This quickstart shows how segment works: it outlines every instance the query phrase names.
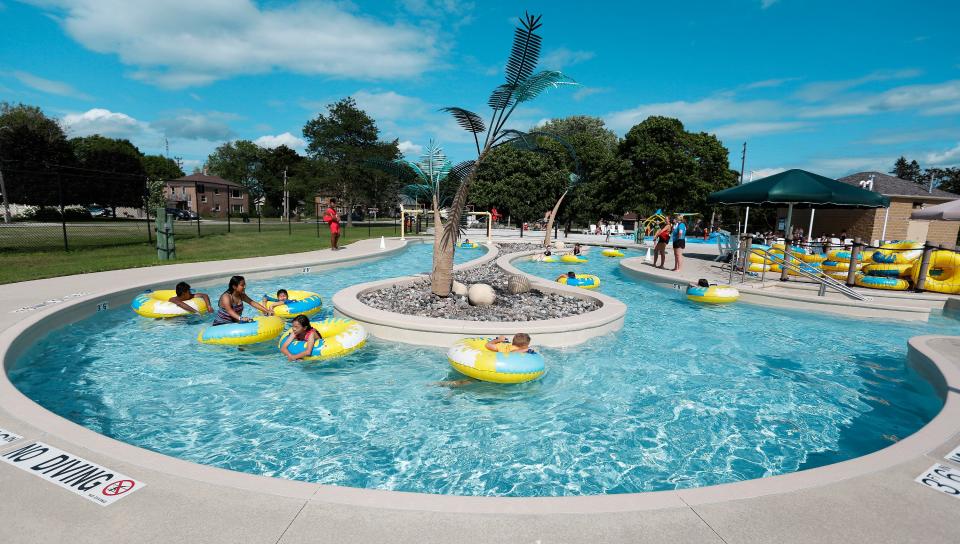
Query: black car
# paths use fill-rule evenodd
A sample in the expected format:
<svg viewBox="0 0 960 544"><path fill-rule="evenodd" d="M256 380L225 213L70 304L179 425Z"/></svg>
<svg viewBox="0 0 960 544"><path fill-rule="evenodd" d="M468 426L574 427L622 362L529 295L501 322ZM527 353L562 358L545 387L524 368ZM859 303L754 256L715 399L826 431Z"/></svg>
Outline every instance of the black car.
<svg viewBox="0 0 960 544"><path fill-rule="evenodd" d="M194 220L198 219L198 215L194 211L172 208L166 208L166 213L171 215L177 220Z"/></svg>

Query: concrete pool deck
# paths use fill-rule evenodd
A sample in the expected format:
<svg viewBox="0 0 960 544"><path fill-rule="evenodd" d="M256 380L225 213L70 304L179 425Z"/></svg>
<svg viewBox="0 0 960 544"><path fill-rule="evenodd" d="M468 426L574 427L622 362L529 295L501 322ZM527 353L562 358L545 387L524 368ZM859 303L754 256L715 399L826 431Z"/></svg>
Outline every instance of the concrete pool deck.
<svg viewBox="0 0 960 544"><path fill-rule="evenodd" d="M135 542L538 542L956 542L960 501L913 481L935 462L960 468L942 457L960 444L960 337L917 337L910 340L908 361L929 378L946 401L940 414L919 432L873 454L825 467L768 478L695 489L640 494L526 499L439 496L336 487L253 476L186 462L115 441L46 411L16 391L3 374L0 378L0 428L22 435L23 440L0 447L0 455L39 440L123 473L146 484L145 488L108 507L99 506L7 464L0 464L0 539L4 542L98 542L117 540ZM0 351L5 367L25 341L13 341L44 318L55 328L65 319L56 316L69 306L89 308L103 299L123 300L117 293L170 282L171 277L222 279L234 273L269 274L278 267L297 273L304 267L329 267L348 259L374 258L401 249L400 242L388 239L386 252L376 240L355 243L339 253L324 251L256 259L185 264L75 276L0 286L0 296L10 310L0 315Z"/></svg>

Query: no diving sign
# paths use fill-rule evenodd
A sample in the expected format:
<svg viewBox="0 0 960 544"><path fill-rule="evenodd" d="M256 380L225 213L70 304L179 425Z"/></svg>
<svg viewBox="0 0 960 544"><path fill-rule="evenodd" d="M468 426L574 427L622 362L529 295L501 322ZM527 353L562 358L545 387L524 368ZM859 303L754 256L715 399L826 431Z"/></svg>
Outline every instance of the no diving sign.
<svg viewBox="0 0 960 544"><path fill-rule="evenodd" d="M35 442L3 454L0 460L57 485L100 505L106 506L144 487L143 483L64 451L40 442Z"/></svg>

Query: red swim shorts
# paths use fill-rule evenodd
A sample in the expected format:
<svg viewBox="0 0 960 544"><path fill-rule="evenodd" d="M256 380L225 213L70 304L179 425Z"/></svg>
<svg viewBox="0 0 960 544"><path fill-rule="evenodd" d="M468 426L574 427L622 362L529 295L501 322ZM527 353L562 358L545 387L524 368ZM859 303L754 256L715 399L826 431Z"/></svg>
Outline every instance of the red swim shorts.
<svg viewBox="0 0 960 544"><path fill-rule="evenodd" d="M338 234L340 233L340 229L339 222L333 222L329 223L330 232L333 234Z"/></svg>

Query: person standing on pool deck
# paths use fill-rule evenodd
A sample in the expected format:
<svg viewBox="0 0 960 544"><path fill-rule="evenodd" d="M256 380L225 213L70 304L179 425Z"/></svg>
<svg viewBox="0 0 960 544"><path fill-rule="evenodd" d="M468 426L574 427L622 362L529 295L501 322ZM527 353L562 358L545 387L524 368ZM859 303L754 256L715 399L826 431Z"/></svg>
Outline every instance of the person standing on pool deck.
<svg viewBox="0 0 960 544"><path fill-rule="evenodd" d="M266 315L274 315L272 310L252 300L245 292L245 280L243 276L232 276L229 281L228 288L220 297L219 302L219 306L212 325L215 326L233 323L239 323L252 321L251 318L242 316L244 302L248 303L262 312Z"/></svg>
<svg viewBox="0 0 960 544"><path fill-rule="evenodd" d="M686 235L686 226L683 219L683 216L678 214L676 217L676 222L672 234L675 261L675 265L672 271L680 271L682 263L682 253L685 248Z"/></svg>
<svg viewBox="0 0 960 544"><path fill-rule="evenodd" d="M658 230L655 236L654 258L653 263L654 267L665 268L666 250L666 246L671 236L672 224L670 220L668 219L662 229ZM657 265L657 264L659 258L661 264Z"/></svg>
<svg viewBox="0 0 960 544"><path fill-rule="evenodd" d="M340 228L339 217L335 209L336 198L331 197L329 200L329 205L323 216L324 221L328 223L330 229L331 241L331 250L339 250L338 243L340 235Z"/></svg>

